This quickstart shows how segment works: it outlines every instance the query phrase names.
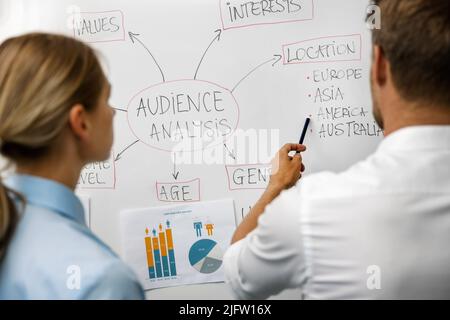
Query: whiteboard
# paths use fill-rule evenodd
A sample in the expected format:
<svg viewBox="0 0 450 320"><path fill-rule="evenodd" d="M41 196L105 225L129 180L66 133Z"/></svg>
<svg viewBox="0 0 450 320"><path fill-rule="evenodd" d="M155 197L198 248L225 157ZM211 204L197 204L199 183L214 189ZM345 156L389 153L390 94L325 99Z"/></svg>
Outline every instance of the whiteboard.
<svg viewBox="0 0 450 320"><path fill-rule="evenodd" d="M369 82L371 52L370 31L364 23L367 2L359 0L293 0L287 1L153 0L149 1L127 0L94 1L82 0L0 0L0 40L13 35L36 30L64 33L91 44L100 53L113 88L110 103L118 110L114 121L115 138L111 160L84 168L77 192L89 203L91 229L117 252L121 253L118 222L120 210L233 197L237 224L262 193L268 177L268 161L281 144L298 141L305 118L311 116L312 121L305 140L308 150L304 155L306 174L324 170L339 171L364 158L374 151L382 136L371 114L372 105ZM232 297L226 285L217 283L159 289L147 292L147 299L227 299ZM300 290L288 290L274 298L296 299L301 297ZM197 130L210 133L211 141L200 139Z"/></svg>

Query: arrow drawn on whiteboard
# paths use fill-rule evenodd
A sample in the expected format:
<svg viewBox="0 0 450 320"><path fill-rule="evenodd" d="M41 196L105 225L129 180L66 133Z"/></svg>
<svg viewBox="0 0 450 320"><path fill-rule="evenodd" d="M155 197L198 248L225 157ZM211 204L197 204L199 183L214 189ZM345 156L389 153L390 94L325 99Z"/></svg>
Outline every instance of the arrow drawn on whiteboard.
<svg viewBox="0 0 450 320"><path fill-rule="evenodd" d="M173 152L173 171L172 176L173 176L175 180L177 180L180 172L176 170L176 152Z"/></svg>
<svg viewBox="0 0 450 320"><path fill-rule="evenodd" d="M141 35L130 32L128 32L130 38L133 44L135 43L135 41L139 42L145 49L150 55L157 66L161 74L163 81L164 83L165 81L165 77L161 67L160 66L156 60L154 56L147 47L137 36Z"/></svg>
<svg viewBox="0 0 450 320"><path fill-rule="evenodd" d="M275 53L273 60L275 61L272 63L272 67L274 67L276 63L277 64L282 58L282 55L276 54Z"/></svg>
<svg viewBox="0 0 450 320"><path fill-rule="evenodd" d="M272 62L272 67L274 67L276 63L277 63L281 60L282 56L280 55L274 55L272 58L260 64L254 68L248 73L235 85L231 91L233 93L236 88L247 78L254 72L258 69L267 64L271 62Z"/></svg>
<svg viewBox="0 0 450 320"><path fill-rule="evenodd" d="M222 31L221 29L218 29L214 31L216 34L216 35L212 41L210 43L203 54L200 60L198 65L194 76L194 81L197 77L197 75L200 67L203 61L206 54L212 45L215 41L219 42L221 37Z"/></svg>
<svg viewBox="0 0 450 320"><path fill-rule="evenodd" d="M121 157L124 153L124 152L130 148L138 142L141 140L137 140L135 141L134 142L130 144L120 152L117 155L114 160L115 161L117 161L121 159Z"/></svg>
<svg viewBox="0 0 450 320"><path fill-rule="evenodd" d="M234 159L235 161L236 159L236 157L232 151L230 151L230 150L226 144L225 142L223 145L224 147L227 151L230 157Z"/></svg>

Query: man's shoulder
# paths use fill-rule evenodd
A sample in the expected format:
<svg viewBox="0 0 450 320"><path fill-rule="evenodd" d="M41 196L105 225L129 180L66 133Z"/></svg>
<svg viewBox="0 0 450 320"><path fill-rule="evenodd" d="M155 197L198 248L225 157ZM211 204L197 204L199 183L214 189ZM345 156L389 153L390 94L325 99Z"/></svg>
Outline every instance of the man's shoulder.
<svg viewBox="0 0 450 320"><path fill-rule="evenodd" d="M340 197L370 194L380 189L382 179L382 175L377 168L377 161L376 157L372 156L355 164L341 172L324 171L308 175L301 179L297 185L303 196L312 197Z"/></svg>

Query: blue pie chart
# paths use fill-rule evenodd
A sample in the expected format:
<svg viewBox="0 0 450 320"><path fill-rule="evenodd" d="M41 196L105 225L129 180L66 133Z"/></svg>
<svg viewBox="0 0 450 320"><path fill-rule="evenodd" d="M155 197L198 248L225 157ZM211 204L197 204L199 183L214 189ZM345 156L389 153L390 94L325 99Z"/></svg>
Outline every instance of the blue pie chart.
<svg viewBox="0 0 450 320"><path fill-rule="evenodd" d="M215 241L208 239L201 239L194 243L191 247L189 251L189 261L192 267L196 269L199 272L205 274L209 274L214 272L218 270L222 264L223 259L223 255L222 251L219 246Z"/></svg>

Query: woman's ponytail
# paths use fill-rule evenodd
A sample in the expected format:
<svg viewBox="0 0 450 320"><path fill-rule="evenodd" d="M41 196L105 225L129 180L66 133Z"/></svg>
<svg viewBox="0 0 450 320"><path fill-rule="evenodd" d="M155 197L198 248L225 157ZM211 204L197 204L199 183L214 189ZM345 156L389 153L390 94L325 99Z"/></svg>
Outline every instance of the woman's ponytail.
<svg viewBox="0 0 450 320"><path fill-rule="evenodd" d="M18 219L18 213L12 197L17 196L17 194L6 187L3 183L0 176L0 262L5 255L8 243L11 237Z"/></svg>

